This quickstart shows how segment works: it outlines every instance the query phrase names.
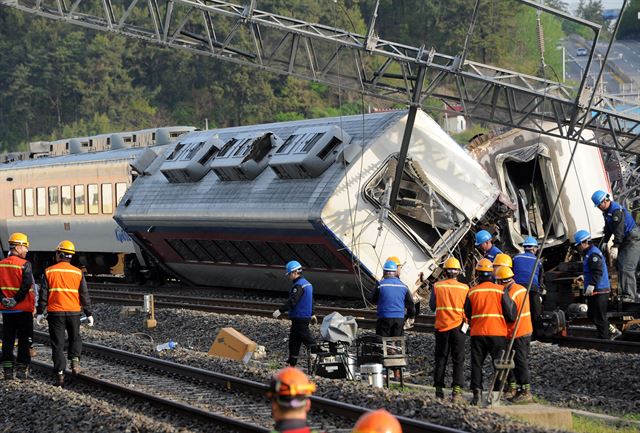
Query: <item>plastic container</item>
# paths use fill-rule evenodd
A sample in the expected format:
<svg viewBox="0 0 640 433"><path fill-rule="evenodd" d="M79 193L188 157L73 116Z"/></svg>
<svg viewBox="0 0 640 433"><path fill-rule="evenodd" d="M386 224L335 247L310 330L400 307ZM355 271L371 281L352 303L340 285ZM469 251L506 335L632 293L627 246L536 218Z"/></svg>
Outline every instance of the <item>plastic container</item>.
<svg viewBox="0 0 640 433"><path fill-rule="evenodd" d="M156 347L156 351L159 352L166 350L170 350L174 349L177 345L177 343L170 340L171 341L162 344L158 344Z"/></svg>
<svg viewBox="0 0 640 433"><path fill-rule="evenodd" d="M383 388L382 364L364 364L360 366L361 380L366 383L377 388Z"/></svg>

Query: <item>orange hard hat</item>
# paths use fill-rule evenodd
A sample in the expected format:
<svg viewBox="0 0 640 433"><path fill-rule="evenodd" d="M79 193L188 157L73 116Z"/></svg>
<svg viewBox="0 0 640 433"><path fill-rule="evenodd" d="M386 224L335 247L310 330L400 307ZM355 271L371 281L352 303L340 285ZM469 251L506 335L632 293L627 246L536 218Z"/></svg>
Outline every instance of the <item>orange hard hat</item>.
<svg viewBox="0 0 640 433"><path fill-rule="evenodd" d="M75 254L76 250L75 251L75 246L71 241L67 240L62 240L58 245L56 250L66 254Z"/></svg>
<svg viewBox="0 0 640 433"><path fill-rule="evenodd" d="M22 233L17 232L12 234L11 234L8 241L9 244L15 246L19 245L27 247L29 246L28 236Z"/></svg>
<svg viewBox="0 0 640 433"><path fill-rule="evenodd" d="M379 409L379 410L368 412L364 414L359 418L354 427L351 433L402 433L402 429L398 420L389 412L383 409Z"/></svg>
<svg viewBox="0 0 640 433"><path fill-rule="evenodd" d="M454 257L449 257L444 263L443 268L446 269L450 269L461 270L461 265L459 261L459 260Z"/></svg>
<svg viewBox="0 0 640 433"><path fill-rule="evenodd" d="M294 367L285 367L273 376L268 394L269 397L275 400L280 405L286 407L296 408L304 406L308 397L316 390L316 386L308 378L302 371Z"/></svg>
<svg viewBox="0 0 640 433"><path fill-rule="evenodd" d="M499 280L504 280L512 278L514 275L512 269L506 266L502 266L496 271L495 278Z"/></svg>
<svg viewBox="0 0 640 433"><path fill-rule="evenodd" d="M403 264L397 256L389 256L385 261L385 262L389 261L393 261L397 266L401 266Z"/></svg>
<svg viewBox="0 0 640 433"><path fill-rule="evenodd" d="M514 267L513 266L512 258L507 254L502 253L498 253L500 254L497 254L493 262L494 267L495 266L506 266L510 268Z"/></svg>
<svg viewBox="0 0 640 433"><path fill-rule="evenodd" d="M484 258L477 263L475 270L481 272L493 272L493 266L492 262L488 259Z"/></svg>

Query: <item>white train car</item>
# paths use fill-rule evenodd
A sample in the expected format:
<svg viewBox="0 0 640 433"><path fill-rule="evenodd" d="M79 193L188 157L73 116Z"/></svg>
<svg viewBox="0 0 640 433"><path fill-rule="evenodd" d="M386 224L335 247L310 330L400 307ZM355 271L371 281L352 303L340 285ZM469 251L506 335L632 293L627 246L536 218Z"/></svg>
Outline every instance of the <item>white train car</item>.
<svg viewBox="0 0 640 433"><path fill-rule="evenodd" d="M441 261L454 250L473 225L487 215L500 197L500 188L474 159L456 143L426 113L418 112L400 189L399 207L391 213L387 204L407 115L406 110L363 115L256 125L189 133L167 148L133 184L118 207L115 219L128 235L183 281L198 285L237 287L270 290L287 290L289 285L283 274L283 264L292 259L300 260L317 293L359 297L381 274L381 268L386 257L395 254L404 262L403 274L408 281L422 271L428 277Z"/></svg>
<svg viewBox="0 0 640 433"><path fill-rule="evenodd" d="M589 198L594 191L600 189L611 192L611 188L600 150L592 146L578 145L573 162L569 164L574 143L569 141L522 130L513 129L499 135L476 139L468 148L471 154L499 184L501 189L517 207L513 215L505 220L503 227L505 232L502 240L512 250L519 249L524 237L530 234L537 238L542 238L547 227L551 225L546 247L561 246L578 230L587 228L595 239L603 234L603 220L601 211L593 206ZM551 218L551 211L558 194L561 198L555 217ZM563 190L559 193L559 188L568 167L569 171ZM582 134L593 134L590 130Z"/></svg>
<svg viewBox="0 0 640 433"><path fill-rule="evenodd" d="M133 181L135 175L130 165L137 156L151 150L141 147L133 148L121 138L135 133L140 137L148 135L147 145L155 143L168 144L172 139L195 128L189 127L172 127L98 136L93 138L61 140L47 144L38 143L33 154L37 158L0 164L0 175L2 179L0 198L5 205L0 212L0 242L4 252L9 249L7 238L12 232L22 232L28 235L30 242L29 258L33 263L37 273L50 263L56 244L64 239L72 240L78 252L74 259L89 272L98 274L121 273L125 264L138 270L142 256L133 242L114 222L113 215L117 205ZM114 150L90 151L89 147L71 145L69 149L58 149L66 143L108 143ZM67 151L67 156L45 156L47 148L54 154Z"/></svg>

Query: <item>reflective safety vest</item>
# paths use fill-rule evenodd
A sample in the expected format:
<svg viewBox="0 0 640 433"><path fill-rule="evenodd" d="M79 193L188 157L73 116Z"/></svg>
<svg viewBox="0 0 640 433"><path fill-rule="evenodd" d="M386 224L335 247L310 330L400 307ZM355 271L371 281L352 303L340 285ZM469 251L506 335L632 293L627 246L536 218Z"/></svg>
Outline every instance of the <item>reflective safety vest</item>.
<svg viewBox="0 0 640 433"><path fill-rule="evenodd" d="M614 201L612 201L608 209L604 214L605 224L610 231L613 231L614 226L613 215L618 210L622 209L624 217L624 233L623 237L626 237L636 226L635 221L629 211L618 203Z"/></svg>
<svg viewBox="0 0 640 433"><path fill-rule="evenodd" d="M598 255L602 265L602 276L595 286L594 293L598 294L610 292L610 286L607 266L602 253L596 246L592 245L586 252L583 264L584 282L584 288L586 289L592 279L592 274L588 264L593 255Z"/></svg>
<svg viewBox="0 0 640 433"><path fill-rule="evenodd" d="M80 312L81 308L79 295L79 291L83 275L81 270L67 262L61 261L45 270L45 274L48 287L48 295L47 310L50 312Z"/></svg>
<svg viewBox="0 0 640 433"><path fill-rule="evenodd" d="M516 283L513 283L508 286L509 290L509 295L516 305L518 313L521 316L516 335L516 338L533 334L533 329L530 310L529 295L528 297L526 287ZM507 324L508 332L508 337L512 338L516 322Z"/></svg>
<svg viewBox="0 0 640 433"><path fill-rule="evenodd" d="M507 326L506 321L503 315L502 302L502 297L504 293L503 286L490 282L484 282L471 288L468 295L469 300L471 304L472 313L470 325L471 327L471 336L507 336Z"/></svg>
<svg viewBox="0 0 640 433"><path fill-rule="evenodd" d="M469 287L466 284L459 282L455 279L446 279L448 280L439 281L435 283L433 288L436 302L435 321L435 328L441 332L445 332L460 326L465 319L464 306L469 291Z"/></svg>
<svg viewBox="0 0 640 433"><path fill-rule="evenodd" d="M290 319L296 318L301 319L309 319L312 317L313 307L313 286L305 278L300 277L295 280L293 285L290 290L291 293L295 286L301 286L304 290L303 294L298 302L288 313Z"/></svg>
<svg viewBox="0 0 640 433"><path fill-rule="evenodd" d="M2 297L7 297L11 298L15 296L22 286L23 272L23 267L27 260L12 255L0 261L0 289L2 293ZM35 295L34 288L31 287L26 297L14 307L10 309L0 304L0 311L19 311L33 313L35 305Z"/></svg>
<svg viewBox="0 0 640 433"><path fill-rule="evenodd" d="M378 283L379 293L377 304L377 318L393 318L400 319L405 317L405 301L408 290L407 286L397 277L391 277L387 278L384 278Z"/></svg>
<svg viewBox="0 0 640 433"><path fill-rule="evenodd" d="M486 258L493 262L498 253L499 254L503 252L493 244L492 247L485 253L484 258Z"/></svg>
<svg viewBox="0 0 640 433"><path fill-rule="evenodd" d="M536 255L528 251L518 254L513 259L513 263L514 281L519 284L527 286L532 273L534 275L531 288L531 292L538 292L540 286L539 279L539 275L542 265L539 261L534 273L534 265L537 259Z"/></svg>

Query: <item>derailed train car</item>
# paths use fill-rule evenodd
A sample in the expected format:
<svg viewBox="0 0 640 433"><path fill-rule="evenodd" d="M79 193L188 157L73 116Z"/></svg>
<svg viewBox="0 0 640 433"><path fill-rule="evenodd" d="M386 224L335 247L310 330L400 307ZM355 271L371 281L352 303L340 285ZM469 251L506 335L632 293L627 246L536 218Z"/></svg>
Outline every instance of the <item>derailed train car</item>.
<svg viewBox="0 0 640 433"><path fill-rule="evenodd" d="M293 259L300 260L319 293L358 297L380 276L384 258L397 254L404 262L404 275L431 274L443 258L453 251L474 224L488 214L500 195L498 187L485 171L428 116L420 111L414 127L410 153L401 182L399 208L395 213L388 210L388 201L407 112L396 111L364 115L267 124L189 133L166 150L136 181L119 206L115 218L126 233L163 263L169 271L183 280L195 284L287 291L289 285L283 275L283 263Z"/></svg>
<svg viewBox="0 0 640 433"><path fill-rule="evenodd" d="M319 293L358 297L380 276L384 258L395 254L404 262L403 273L410 280L420 272L428 277L437 272L438 266L450 253L469 258L473 252L471 238L476 226L504 228L515 248L523 235L522 215L527 219L532 206L546 205L533 228L541 231L549 221L548 210L568 159L568 142L514 134L511 145L487 147L487 160L475 149L486 170L423 112L418 113L400 187L398 205L393 212L388 205L397 164L397 155L406 119L406 111L248 126L190 133L159 156L129 190L115 216L122 229L180 279L193 284L286 291L288 284L282 275L282 264L294 258L301 261ZM599 216L585 203L586 194L574 188L582 170L593 168L591 149L580 149L567 191L563 195L551 244L565 244L576 227L586 224L597 232L594 223ZM517 197L508 193L525 185L510 177L524 170L510 167L510 160L537 161L540 167L528 184L531 198L520 211ZM516 152L529 146L538 149L530 160ZM606 181L604 171L592 179ZM569 215L579 209L582 216Z"/></svg>

